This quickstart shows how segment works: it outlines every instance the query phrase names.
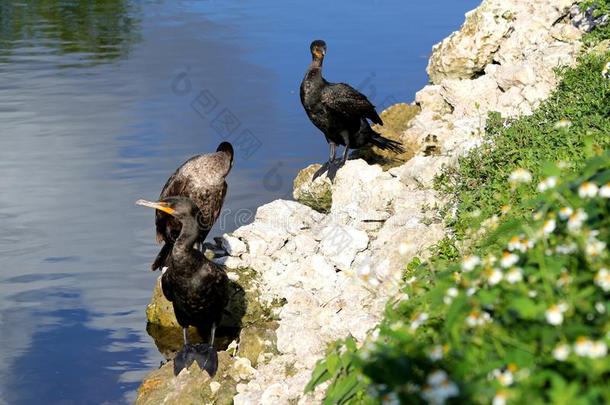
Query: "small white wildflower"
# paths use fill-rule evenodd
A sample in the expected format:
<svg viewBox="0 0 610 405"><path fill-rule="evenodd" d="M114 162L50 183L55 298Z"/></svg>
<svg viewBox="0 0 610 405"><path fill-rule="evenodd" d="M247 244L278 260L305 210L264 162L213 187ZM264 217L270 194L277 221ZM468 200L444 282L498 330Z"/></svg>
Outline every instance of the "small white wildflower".
<svg viewBox="0 0 610 405"><path fill-rule="evenodd" d="M456 384L449 380L447 374L441 369L430 374L427 378L427 384L422 391L422 397L430 403L435 404L444 404L448 398L454 397L459 394L459 390Z"/></svg>
<svg viewBox="0 0 610 405"><path fill-rule="evenodd" d="M512 372L508 369L503 371L498 369L496 369L492 371L492 376L496 379L497 379L500 384L504 386L508 386L512 385L514 381L514 377Z"/></svg>
<svg viewBox="0 0 610 405"><path fill-rule="evenodd" d="M486 312L482 312L482 313L475 310L470 313L466 319L466 322L467 326L471 327L481 326L487 323L491 322L491 316Z"/></svg>
<svg viewBox="0 0 610 405"><path fill-rule="evenodd" d="M591 346L589 350L589 357L595 359L605 357L607 354L608 349L606 343L602 341L595 341L591 343Z"/></svg>
<svg viewBox="0 0 610 405"><path fill-rule="evenodd" d="M442 346L441 345L437 345L433 347L432 347L428 353L428 356L430 360L434 361L438 361L442 359L443 357L444 351Z"/></svg>
<svg viewBox="0 0 610 405"><path fill-rule="evenodd" d="M426 380L428 384L432 386L436 386L441 384L448 380L448 376L447 373L443 370L437 370L428 375L427 380Z"/></svg>
<svg viewBox="0 0 610 405"><path fill-rule="evenodd" d="M545 235L549 235L549 234L553 233L556 228L556 223L555 219L549 219L544 222L542 230Z"/></svg>
<svg viewBox="0 0 610 405"><path fill-rule="evenodd" d="M561 273L559 277L556 282L557 286L561 288L571 283L572 279L570 275L567 271L566 269L562 269Z"/></svg>
<svg viewBox="0 0 610 405"><path fill-rule="evenodd" d="M428 313L423 312L419 314L418 314L412 318L410 326L410 329L414 331L415 330L423 324L429 317Z"/></svg>
<svg viewBox="0 0 610 405"><path fill-rule="evenodd" d="M606 247L606 243L601 241L600 241L594 237L590 237L585 248L585 251L587 255L593 257L597 257L601 255L604 251Z"/></svg>
<svg viewBox="0 0 610 405"><path fill-rule="evenodd" d="M518 168L511 173L509 177L509 182L514 184L521 183L530 183L532 180L532 174L526 169L522 168Z"/></svg>
<svg viewBox="0 0 610 405"><path fill-rule="evenodd" d="M598 186L595 184L591 182L585 182L580 185L578 192L579 197L584 198L592 198L596 196L598 192Z"/></svg>
<svg viewBox="0 0 610 405"><path fill-rule="evenodd" d="M568 357L570 353L570 347L566 344L561 344L557 346L556 346L552 353L553 356L556 360L561 361L565 361Z"/></svg>
<svg viewBox="0 0 610 405"><path fill-rule="evenodd" d="M458 296L458 289L454 287L449 287L451 288L448 288L443 299L444 303L448 305L452 303L453 299Z"/></svg>
<svg viewBox="0 0 610 405"><path fill-rule="evenodd" d="M501 391L500 391L496 393L492 400L492 405L506 405L507 400L507 396L505 392Z"/></svg>
<svg viewBox="0 0 610 405"><path fill-rule="evenodd" d="M554 124L554 128L557 129L569 128L572 124L573 123L569 120L564 118L565 119L561 119Z"/></svg>
<svg viewBox="0 0 610 405"><path fill-rule="evenodd" d="M513 253L508 252L504 252L501 261L500 260L501 267L506 268L508 268L514 266L519 260L519 256Z"/></svg>
<svg viewBox="0 0 610 405"><path fill-rule="evenodd" d="M600 188L598 193L599 197L606 198L610 198L610 183L606 183L605 185Z"/></svg>
<svg viewBox="0 0 610 405"><path fill-rule="evenodd" d="M415 276L410 277L409 279L405 280L405 284L409 286L410 286L416 282L417 280Z"/></svg>
<svg viewBox="0 0 610 405"><path fill-rule="evenodd" d="M573 242L566 245L557 245L555 250L557 254L571 254L576 252L577 250L577 245Z"/></svg>
<svg viewBox="0 0 610 405"><path fill-rule="evenodd" d="M610 291L610 272L609 270L605 268L601 268L597 273L594 278L594 280L595 284L599 286L605 292L606 292Z"/></svg>
<svg viewBox="0 0 610 405"><path fill-rule="evenodd" d="M559 211L558 216L559 214L560 219L565 220L567 220L573 213L573 209L570 207L569 207L565 206L567 207L562 207Z"/></svg>
<svg viewBox="0 0 610 405"><path fill-rule="evenodd" d="M487 278L487 283L491 286L497 285L497 284L501 282L503 278L503 274L499 269L495 268L490 268L485 271L485 274Z"/></svg>
<svg viewBox="0 0 610 405"><path fill-rule="evenodd" d="M471 287L466 290L466 292L467 296L471 296L473 295L477 292L477 288L475 287Z"/></svg>
<svg viewBox="0 0 610 405"><path fill-rule="evenodd" d="M589 357L593 342L587 338L582 336L577 339L575 344L574 345L574 353L579 356L582 357Z"/></svg>
<svg viewBox="0 0 610 405"><path fill-rule="evenodd" d="M534 298L537 297L538 293L536 290L530 290L529 292L528 290L528 295L530 298Z"/></svg>
<svg viewBox="0 0 610 405"><path fill-rule="evenodd" d="M400 400L398 394L395 392L391 392L381 396L380 398L383 405L398 405L400 404Z"/></svg>
<svg viewBox="0 0 610 405"><path fill-rule="evenodd" d="M481 262L480 256L472 255L470 256L465 256L463 259L461 267L464 272L469 272L475 269Z"/></svg>
<svg viewBox="0 0 610 405"><path fill-rule="evenodd" d="M505 278L507 282L511 284L515 284L522 281L523 280L523 276L522 269L518 267L512 267L506 274Z"/></svg>
<svg viewBox="0 0 610 405"><path fill-rule="evenodd" d="M545 316L548 323L552 325L558 325L562 324L564 319L563 312L561 309L558 305L551 305L545 312Z"/></svg>
<svg viewBox="0 0 610 405"><path fill-rule="evenodd" d="M538 184L537 189L540 192L544 192L557 186L557 177L553 176L552 176L545 179Z"/></svg>
<svg viewBox="0 0 610 405"><path fill-rule="evenodd" d="M598 313L603 314L606 312L606 307L604 303L602 302L598 302L596 303L595 304L595 308Z"/></svg>
<svg viewBox="0 0 610 405"><path fill-rule="evenodd" d="M587 220L588 216L585 211L579 208L576 212L571 215L568 221L567 225L567 229L572 232L579 231L586 220Z"/></svg>

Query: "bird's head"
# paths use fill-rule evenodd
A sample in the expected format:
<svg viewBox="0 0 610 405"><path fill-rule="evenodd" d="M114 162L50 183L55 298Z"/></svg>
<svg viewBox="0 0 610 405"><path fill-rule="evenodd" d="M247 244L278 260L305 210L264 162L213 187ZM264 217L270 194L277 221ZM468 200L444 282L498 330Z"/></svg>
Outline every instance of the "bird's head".
<svg viewBox="0 0 610 405"><path fill-rule="evenodd" d="M182 220L190 217L195 219L199 210L193 201L187 197L167 197L155 202L141 199L135 202L138 205L153 208L171 215L177 219Z"/></svg>
<svg viewBox="0 0 610 405"><path fill-rule="evenodd" d="M232 144L228 142L221 142L218 146L216 151L225 153L229 156L230 160L230 165L232 168L234 155L234 150Z"/></svg>
<svg viewBox="0 0 610 405"><path fill-rule="evenodd" d="M310 44L310 49L312 56L313 60L323 60L325 56L327 48L326 43L322 40L315 40Z"/></svg>

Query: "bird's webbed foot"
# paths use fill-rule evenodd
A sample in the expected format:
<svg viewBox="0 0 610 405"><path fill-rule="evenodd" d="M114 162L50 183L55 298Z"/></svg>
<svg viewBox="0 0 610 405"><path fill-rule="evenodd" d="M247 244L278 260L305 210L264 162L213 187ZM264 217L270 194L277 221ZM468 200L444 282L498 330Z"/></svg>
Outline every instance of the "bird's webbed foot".
<svg viewBox="0 0 610 405"><path fill-rule="evenodd" d="M218 368L218 353L210 344L189 344L184 346L176 355L174 359L174 375L178 375L182 369L187 368L187 369L195 362L197 363L200 369L205 371L212 377L214 376Z"/></svg>
<svg viewBox="0 0 610 405"><path fill-rule="evenodd" d="M313 181L324 173L329 170L330 162L325 162L314 174L312 178L312 182Z"/></svg>

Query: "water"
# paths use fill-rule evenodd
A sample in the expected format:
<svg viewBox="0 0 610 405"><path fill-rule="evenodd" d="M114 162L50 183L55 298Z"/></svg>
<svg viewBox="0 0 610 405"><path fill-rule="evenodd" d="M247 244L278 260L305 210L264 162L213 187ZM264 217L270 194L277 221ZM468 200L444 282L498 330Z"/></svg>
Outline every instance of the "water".
<svg viewBox="0 0 610 405"><path fill-rule="evenodd" d="M0 258L0 403L96 404L132 402L140 380L163 359L145 331L144 310L157 277L147 269L156 252L152 212L132 204L138 198L154 199L170 173L192 154L211 151L226 137L238 145L223 217L212 234L217 235L251 220L254 207L274 199L290 196L292 178L301 167L327 158L327 144L307 119L298 100L298 86L309 60L308 47L310 40L323 37L329 45L325 74L330 81L346 81L362 89L379 106L413 99L414 92L426 84L425 66L432 45L460 26L464 12L477 6L475 0L408 3L400 0L313 1L125 1L0 1Z"/></svg>

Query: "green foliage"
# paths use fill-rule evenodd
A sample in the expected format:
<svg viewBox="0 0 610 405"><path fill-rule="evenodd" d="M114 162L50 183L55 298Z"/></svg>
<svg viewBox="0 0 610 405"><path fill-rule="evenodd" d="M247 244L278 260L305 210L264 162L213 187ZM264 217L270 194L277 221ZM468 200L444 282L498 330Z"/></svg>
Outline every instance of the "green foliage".
<svg viewBox="0 0 610 405"><path fill-rule="evenodd" d="M610 242L610 184L610 154L602 151L610 149L610 80L602 78L601 71L610 54L583 56L577 68L561 71L562 83L534 115L507 123L496 114L489 116L484 145L459 161L461 167L438 178L437 187L454 198L459 210L451 225L455 235L440 242L430 263L415 259L407 266L402 295L388 303L384 321L360 349L354 350L354 340L338 342L318 366L308 389L328 380L327 403L482 403L583 404L610 403L610 391L606 388L610 375L607 347L610 343L610 290L610 260L606 243ZM532 180L518 181L508 182L517 169L526 169ZM547 191L537 190L540 181L547 185Z"/></svg>

